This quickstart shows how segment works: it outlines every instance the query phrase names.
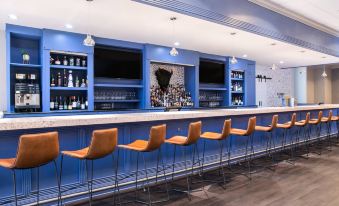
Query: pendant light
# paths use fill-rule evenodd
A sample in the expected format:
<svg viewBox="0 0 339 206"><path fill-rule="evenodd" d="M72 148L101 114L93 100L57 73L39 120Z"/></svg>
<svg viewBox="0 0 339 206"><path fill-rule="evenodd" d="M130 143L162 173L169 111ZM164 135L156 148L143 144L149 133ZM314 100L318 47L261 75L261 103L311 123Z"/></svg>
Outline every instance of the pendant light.
<svg viewBox="0 0 339 206"><path fill-rule="evenodd" d="M323 65L323 72L321 76L324 78L328 77L327 76L326 70L325 69L325 65Z"/></svg>
<svg viewBox="0 0 339 206"><path fill-rule="evenodd" d="M91 35L88 32L86 36L86 37L83 41L83 45L86 46L91 47L95 46L95 42ZM89 4L88 6L88 20L87 24L88 23L90 19L89 15L90 11ZM89 3L88 4L94 1L92 0L85 0Z"/></svg>
<svg viewBox="0 0 339 206"><path fill-rule="evenodd" d="M177 43L173 43L174 45L170 51L169 54L174 57L178 55L179 55L179 53L175 47L175 44ZM175 36L174 32L175 34L174 30L175 22L177 19L176 17L171 17L170 19L172 23L172 37L174 41L174 34Z"/></svg>
<svg viewBox="0 0 339 206"><path fill-rule="evenodd" d="M277 68L276 64L273 64L271 68L274 72Z"/></svg>
<svg viewBox="0 0 339 206"><path fill-rule="evenodd" d="M238 61L235 57L234 55L231 60L231 64L237 64L238 62Z"/></svg>

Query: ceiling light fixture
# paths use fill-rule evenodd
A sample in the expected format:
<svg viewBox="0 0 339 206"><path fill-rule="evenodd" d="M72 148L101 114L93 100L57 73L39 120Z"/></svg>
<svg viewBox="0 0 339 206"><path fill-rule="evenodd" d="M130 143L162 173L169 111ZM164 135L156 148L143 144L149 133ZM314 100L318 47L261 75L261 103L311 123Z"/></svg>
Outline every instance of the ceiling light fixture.
<svg viewBox="0 0 339 206"><path fill-rule="evenodd" d="M14 14L9 14L8 17L13 20L17 20L19 18Z"/></svg>
<svg viewBox="0 0 339 206"><path fill-rule="evenodd" d="M179 42L173 41L174 43L174 48L173 46L169 53L170 55L175 57L175 56L179 55L179 53L176 48L176 47L180 45L180 43ZM171 17L170 20L172 23L172 36L173 40L174 40L175 32L175 21L178 19L175 17Z"/></svg>
<svg viewBox="0 0 339 206"><path fill-rule="evenodd" d="M322 56L323 59L327 58L325 57L327 56Z"/></svg>
<svg viewBox="0 0 339 206"><path fill-rule="evenodd" d="M283 64L284 64L284 61L281 61L278 63Z"/></svg>
<svg viewBox="0 0 339 206"><path fill-rule="evenodd" d="M238 62L238 60L234 57L236 56L233 56L230 62L232 63L230 64L237 64Z"/></svg>
<svg viewBox="0 0 339 206"><path fill-rule="evenodd" d="M72 29L74 27L70 24L65 24L65 27L68 29Z"/></svg>
<svg viewBox="0 0 339 206"><path fill-rule="evenodd" d="M323 72L321 76L324 78L328 77L327 76L326 70L325 69L325 65L323 65Z"/></svg>
<svg viewBox="0 0 339 206"><path fill-rule="evenodd" d="M271 68L274 72L277 68L276 64L273 64Z"/></svg>
<svg viewBox="0 0 339 206"><path fill-rule="evenodd" d="M302 53L303 53L307 52L304 50L299 51Z"/></svg>
<svg viewBox="0 0 339 206"><path fill-rule="evenodd" d="M238 33L234 32L231 32L230 35L236 35Z"/></svg>
<svg viewBox="0 0 339 206"><path fill-rule="evenodd" d="M246 54L243 55L244 59L245 58L249 56Z"/></svg>
<svg viewBox="0 0 339 206"><path fill-rule="evenodd" d="M269 45L274 46L278 45L276 44L278 43L272 43Z"/></svg>
<svg viewBox="0 0 339 206"><path fill-rule="evenodd" d="M85 39L83 41L83 45L86 46L92 47L95 46L95 42L91 35L88 33L90 32L88 32ZM88 20L87 24L88 23L90 19L89 15L90 11L90 7L89 3L93 2L93 0L86 0L88 3Z"/></svg>

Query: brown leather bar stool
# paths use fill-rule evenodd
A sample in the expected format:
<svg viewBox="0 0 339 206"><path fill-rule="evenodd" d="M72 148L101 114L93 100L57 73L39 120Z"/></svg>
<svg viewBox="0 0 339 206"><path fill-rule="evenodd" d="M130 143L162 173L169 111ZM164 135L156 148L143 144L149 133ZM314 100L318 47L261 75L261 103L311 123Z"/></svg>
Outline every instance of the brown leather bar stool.
<svg viewBox="0 0 339 206"><path fill-rule="evenodd" d="M273 131L277 128L278 120L278 115L273 115L271 124L268 126L255 126L255 131L258 131L263 132L268 135L266 145L266 154L268 154L268 156L271 156L272 162L272 164L275 164L274 155L274 151L272 154L272 141L273 143L273 149L275 149L275 142L273 136Z"/></svg>
<svg viewBox="0 0 339 206"><path fill-rule="evenodd" d="M192 177L194 173L195 158L196 152L198 155L198 163L200 164L198 149L197 144L196 144L201 135L201 129L202 125L201 121L196 122L190 123L187 137L183 136L174 136L164 141L166 142L166 143L174 145L174 151L172 167L172 180L173 182L175 169L176 147L181 145L184 158L185 170L186 173L188 170L186 154L186 148L190 146L193 147L192 158L192 162L191 169L190 173L186 176L187 186L187 191L180 190L178 189L174 189L174 191L186 193L188 197L189 200L191 200L190 193L191 189Z"/></svg>
<svg viewBox="0 0 339 206"><path fill-rule="evenodd" d="M100 159L112 154L113 160L114 163L114 155L113 153L116 148L118 139L118 128L111 128L113 129L94 130L92 134L91 141L90 145L87 147L79 150L69 151L62 151L61 161L60 182L61 184L63 162L64 156L66 156L80 160L85 162L85 168L87 184L89 196L89 205L93 204L92 203L93 192L94 160ZM115 177L113 178L114 184L114 202L115 200L115 193L117 188L119 193L117 175L118 167L119 151L116 163L114 174L115 172ZM91 164L91 175L89 179L88 162L92 163ZM62 199L61 194L59 199Z"/></svg>
<svg viewBox="0 0 339 206"><path fill-rule="evenodd" d="M223 163L223 141L227 139L227 137L229 137L231 130L231 119L227 120L225 120L224 123L222 131L222 133L209 132L205 132L199 137L202 138L204 141L203 149L202 164L202 172L204 172L205 154L206 141L208 140L211 141L217 141L219 145L220 150L219 155L219 170L221 170L223 178L223 184L227 183L226 182L226 180ZM228 153L228 156L230 156L230 150Z"/></svg>
<svg viewBox="0 0 339 206"><path fill-rule="evenodd" d="M15 205L18 205L18 201L16 189L16 170L21 170L37 168L37 205L39 205L39 168L42 166L52 162L54 163L58 188L60 188L56 160L59 154L59 147L58 132L49 132L47 133L21 135L18 146L16 158L0 159L0 166L8 169L12 170L14 189ZM58 195L58 201L60 196Z"/></svg>
<svg viewBox="0 0 339 206"><path fill-rule="evenodd" d="M326 128L327 139L329 148L328 150L332 151L331 146L332 146L331 141L331 123L333 115L333 111L331 110L330 110L327 117L322 117L321 120L321 124L325 124Z"/></svg>
<svg viewBox="0 0 339 206"><path fill-rule="evenodd" d="M319 111L318 116L318 118L316 119L311 119L309 122L310 125L314 127L315 127L316 131L317 140L318 146L320 145L320 141L321 129L321 120L323 116L323 111ZM320 146L320 152L315 152L316 154L321 155L322 150ZM310 135L312 131L312 127L310 127L309 129Z"/></svg>
<svg viewBox="0 0 339 206"><path fill-rule="evenodd" d="M245 161L247 161L248 171L248 178L251 179L251 163L252 157L254 154L253 139L255 130L256 122L256 117L250 117L248 121L248 125L246 130L243 129L231 128L231 135L235 135L240 136L247 137L246 143L245 154ZM248 154L248 147L250 143L250 154ZM233 144L230 144L229 149L231 152L232 145Z"/></svg>
<svg viewBox="0 0 339 206"><path fill-rule="evenodd" d="M165 142L166 134L166 124L155 126L151 127L148 141L144 140L137 140L129 144L125 145L118 145L119 148L121 148L133 151L137 153L137 161L136 170L135 177L136 175L135 184L135 201L144 204L150 204L163 202L169 200L169 194L166 175L165 170L166 169L163 160L161 156L161 145ZM156 177L155 184L158 180L158 172L162 171L165 179L167 198L166 200L154 201L152 203L151 197L149 176L147 170L150 168L147 168L145 157L145 153L149 153L158 150L157 159ZM139 154L143 154L143 158L144 166L145 176L147 183L148 203L144 201L138 200L137 194L138 188L139 158ZM160 160L162 165L162 169L163 170L159 171L159 164Z"/></svg>
<svg viewBox="0 0 339 206"><path fill-rule="evenodd" d="M336 123L337 131L337 145L339 142L339 116L332 116L332 117L331 121Z"/></svg>
<svg viewBox="0 0 339 206"><path fill-rule="evenodd" d="M296 118L296 113L293 113L291 119L292 120L282 124L277 123L277 128L283 129L283 133L281 145L281 152L284 151L285 151L287 138L289 133L294 126L295 126ZM291 141L290 144L290 160L294 160L293 144L294 144L293 138L293 134L290 134ZM294 164L294 162L288 161L289 163Z"/></svg>
<svg viewBox="0 0 339 206"><path fill-rule="evenodd" d="M304 145L306 148L307 154L307 158L309 154L309 144L308 144L310 136L309 131L307 127L309 126L310 116L310 112L308 112L304 120L302 120L295 122L295 126L299 129L297 129L297 133L295 147L295 151L296 151L300 144L300 136L304 137L303 138L302 140L304 144ZM304 156L299 156L302 157Z"/></svg>

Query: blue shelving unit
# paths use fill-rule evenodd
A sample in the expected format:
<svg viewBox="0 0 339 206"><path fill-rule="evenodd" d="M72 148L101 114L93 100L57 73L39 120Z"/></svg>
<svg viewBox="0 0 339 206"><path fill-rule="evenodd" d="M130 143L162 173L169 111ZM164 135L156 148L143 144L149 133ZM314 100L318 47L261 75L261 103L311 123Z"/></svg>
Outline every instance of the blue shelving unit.
<svg viewBox="0 0 339 206"><path fill-rule="evenodd" d="M94 84L94 87L112 88L143 88L143 85L139 85L123 84L109 84L101 83L103 84L98 83L100 84Z"/></svg>
<svg viewBox="0 0 339 206"><path fill-rule="evenodd" d="M29 64L15 63L10 63L10 66L13 67L29 68L41 68L42 66L43 65L37 64Z"/></svg>
<svg viewBox="0 0 339 206"><path fill-rule="evenodd" d="M94 100L94 102L99 103L137 103L141 101L137 99L132 99L134 100Z"/></svg>
<svg viewBox="0 0 339 206"><path fill-rule="evenodd" d="M87 87L50 87L50 90L54 90L65 91L86 91L88 90Z"/></svg>
<svg viewBox="0 0 339 206"><path fill-rule="evenodd" d="M86 71L87 69L87 67L76 66L72 66L56 65L51 65L50 68L53 69L59 69L74 70L82 70Z"/></svg>

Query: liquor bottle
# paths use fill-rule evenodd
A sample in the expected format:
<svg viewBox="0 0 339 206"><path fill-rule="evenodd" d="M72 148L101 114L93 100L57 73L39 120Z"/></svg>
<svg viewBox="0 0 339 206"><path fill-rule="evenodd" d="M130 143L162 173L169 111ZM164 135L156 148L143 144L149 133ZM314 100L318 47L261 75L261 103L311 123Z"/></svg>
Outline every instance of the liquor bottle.
<svg viewBox="0 0 339 206"><path fill-rule="evenodd" d="M85 79L82 79L82 83L81 83L80 87L86 87Z"/></svg>
<svg viewBox="0 0 339 206"><path fill-rule="evenodd" d="M79 82L80 84L78 76L76 76L75 87L79 87Z"/></svg>
<svg viewBox="0 0 339 206"><path fill-rule="evenodd" d="M67 101L67 97L64 97L63 109L66 110L68 109Z"/></svg>
<svg viewBox="0 0 339 206"><path fill-rule="evenodd" d="M70 66L74 66L74 57L72 55L69 60L69 64Z"/></svg>
<svg viewBox="0 0 339 206"><path fill-rule="evenodd" d="M82 96L81 103L81 110L85 110L86 108L85 103L83 99L83 98Z"/></svg>
<svg viewBox="0 0 339 206"><path fill-rule="evenodd" d="M57 77L57 86L60 87L62 86L62 83L61 74L62 73L58 72Z"/></svg>
<svg viewBox="0 0 339 206"><path fill-rule="evenodd" d="M63 86L66 87L68 86L67 77L66 71L64 68L63 75Z"/></svg>
<svg viewBox="0 0 339 206"><path fill-rule="evenodd" d="M77 104L75 96L73 96L72 99L72 110L76 110L77 108Z"/></svg>
<svg viewBox="0 0 339 206"><path fill-rule="evenodd" d="M72 102L71 97L69 97L68 108L68 110L72 110Z"/></svg>
<svg viewBox="0 0 339 206"><path fill-rule="evenodd" d="M83 58L81 62L82 63L82 67L86 67L87 61L86 63L86 58Z"/></svg>
<svg viewBox="0 0 339 206"><path fill-rule="evenodd" d="M76 60L76 66L80 66L81 64L80 63L81 61L79 57L77 57Z"/></svg>
<svg viewBox="0 0 339 206"><path fill-rule="evenodd" d="M60 96L59 106L59 110L63 110L63 105L62 96Z"/></svg>
<svg viewBox="0 0 339 206"><path fill-rule="evenodd" d="M54 101L52 97L51 96L50 103L50 110L54 110Z"/></svg>
<svg viewBox="0 0 339 206"><path fill-rule="evenodd" d="M59 108L58 100L57 96L55 97L54 110L58 110Z"/></svg>
<svg viewBox="0 0 339 206"><path fill-rule="evenodd" d="M60 65L61 63L58 56L57 56L55 61L54 64L56 65Z"/></svg>
<svg viewBox="0 0 339 206"><path fill-rule="evenodd" d="M64 56L63 63L64 66L68 66L68 61L66 56Z"/></svg>
<svg viewBox="0 0 339 206"><path fill-rule="evenodd" d="M55 81L53 73L51 76L51 84L50 85L51 87L55 87Z"/></svg>
<svg viewBox="0 0 339 206"><path fill-rule="evenodd" d="M80 98L79 95L76 103L76 109L78 110L82 109L81 108Z"/></svg>
<svg viewBox="0 0 339 206"><path fill-rule="evenodd" d="M68 87L74 87L73 81L72 70L69 71L68 82Z"/></svg>
<svg viewBox="0 0 339 206"><path fill-rule="evenodd" d="M85 109L88 109L88 100L86 96L85 107Z"/></svg>

